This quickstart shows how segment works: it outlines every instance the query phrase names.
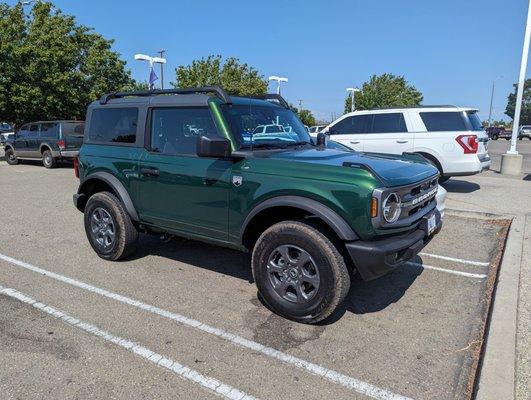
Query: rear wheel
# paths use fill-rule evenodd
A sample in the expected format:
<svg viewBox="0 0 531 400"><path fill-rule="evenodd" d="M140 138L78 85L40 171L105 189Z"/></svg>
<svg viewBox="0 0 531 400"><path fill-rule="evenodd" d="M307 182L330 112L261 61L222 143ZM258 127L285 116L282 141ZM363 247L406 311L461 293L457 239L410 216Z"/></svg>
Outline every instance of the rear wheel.
<svg viewBox="0 0 531 400"><path fill-rule="evenodd" d="M115 195L109 192L100 192L91 196L87 202L84 213L84 220L86 235L92 247L101 258L113 261L123 258L131 254L136 248L136 244L138 237L138 233L123 205Z"/></svg>
<svg viewBox="0 0 531 400"><path fill-rule="evenodd" d="M56 160L53 156L50 150L45 150L43 153L43 164L46 168L51 169L49 168L54 168L56 164Z"/></svg>
<svg viewBox="0 0 531 400"><path fill-rule="evenodd" d="M334 244L322 233L314 227L302 222L292 221L284 221L276 224L267 229L259 238L253 250L252 261L253 274L260 294L265 302L273 311L282 316L303 323L315 323L328 317L344 300L350 287L350 277L344 259Z"/></svg>
<svg viewBox="0 0 531 400"><path fill-rule="evenodd" d="M6 162L10 165L14 165L18 164L19 161L15 154L13 149L9 148L10 149L5 150L5 154Z"/></svg>
<svg viewBox="0 0 531 400"><path fill-rule="evenodd" d="M496 135L495 134L492 138L492 140L498 140L498 136Z"/></svg>

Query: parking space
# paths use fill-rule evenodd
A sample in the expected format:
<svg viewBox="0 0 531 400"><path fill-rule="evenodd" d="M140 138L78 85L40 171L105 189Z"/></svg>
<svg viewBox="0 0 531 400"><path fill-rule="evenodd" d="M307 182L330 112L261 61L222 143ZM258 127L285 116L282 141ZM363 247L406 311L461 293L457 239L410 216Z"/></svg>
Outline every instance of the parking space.
<svg viewBox="0 0 531 400"><path fill-rule="evenodd" d="M216 392L228 398L292 398L463 399L470 395L494 282L508 227L508 221L447 213L441 233L411 263L371 283L355 279L344 306L322 325L308 326L291 322L272 314L258 300L249 267L249 255L181 239L165 243L154 237L141 236L139 252L127 261L112 263L97 258L85 238L82 215L71 205L77 182L70 168L47 170L35 163L9 167L0 160L0 185L3 205L0 210L0 286L13 289L0 295L0 363L9 367L0 369L0 390L11 398L21 397L15 381L31 365L40 373L30 374L43 391L61 387L65 397L83 397L83 393L97 393L98 397L109 398L126 386L131 398L152 398L178 394L180 398L208 398ZM34 299L82 322L75 324L58 314L35 307ZM82 323L94 325L105 334L87 328ZM123 346L126 341L134 342L137 347Z"/></svg>

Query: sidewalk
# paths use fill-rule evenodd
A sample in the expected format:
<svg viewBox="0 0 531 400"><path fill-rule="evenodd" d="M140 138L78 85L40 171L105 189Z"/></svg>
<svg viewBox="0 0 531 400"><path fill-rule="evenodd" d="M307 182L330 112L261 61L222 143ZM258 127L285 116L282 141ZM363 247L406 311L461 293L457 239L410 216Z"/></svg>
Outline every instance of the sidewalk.
<svg viewBox="0 0 531 400"><path fill-rule="evenodd" d="M447 209L452 209L490 214L502 214L513 219L498 279L491 319L479 383L477 398L482 400L515 398L519 400L527 399L531 388L531 336L529 331L531 317L531 173L520 177L510 177L489 171L479 175L453 179L444 184L448 192L446 203Z"/></svg>

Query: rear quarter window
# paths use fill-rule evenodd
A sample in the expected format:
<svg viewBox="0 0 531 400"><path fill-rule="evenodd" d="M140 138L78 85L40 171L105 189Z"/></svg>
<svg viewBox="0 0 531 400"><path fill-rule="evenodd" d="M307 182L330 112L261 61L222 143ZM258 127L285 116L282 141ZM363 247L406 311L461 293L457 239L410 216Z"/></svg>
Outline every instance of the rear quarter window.
<svg viewBox="0 0 531 400"><path fill-rule="evenodd" d="M464 131L468 130L462 113L463 112L454 111L452 112L419 112L420 116L423 122L426 127L427 131L437 132L438 131Z"/></svg>
<svg viewBox="0 0 531 400"><path fill-rule="evenodd" d="M85 123L66 123L62 125L62 132L63 136L68 137L83 137L85 127Z"/></svg>
<svg viewBox="0 0 531 400"><path fill-rule="evenodd" d="M91 116L88 137L89 141L93 142L114 143L135 143L138 121L138 108L134 107L122 107L118 108L98 108L93 110Z"/></svg>

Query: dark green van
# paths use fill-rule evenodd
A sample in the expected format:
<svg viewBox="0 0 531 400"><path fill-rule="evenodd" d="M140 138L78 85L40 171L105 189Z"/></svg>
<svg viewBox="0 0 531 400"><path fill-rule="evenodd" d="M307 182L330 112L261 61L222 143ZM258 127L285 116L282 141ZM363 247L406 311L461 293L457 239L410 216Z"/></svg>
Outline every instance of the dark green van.
<svg viewBox="0 0 531 400"><path fill-rule="evenodd" d="M56 165L57 161L66 160L71 160L78 155L79 150L83 142L84 130L84 121L40 121L38 122L24 124L15 134L13 138L5 147L5 154L7 162L11 165L17 164L19 160L42 160L43 164L46 168L52 168Z"/></svg>
<svg viewBox="0 0 531 400"><path fill-rule="evenodd" d="M81 185L74 197L75 206L83 212L87 239L97 254L106 260L117 260L131 254L137 245L139 232L186 237L252 253L252 271L261 296L271 309L287 318L312 324L329 316L344 299L349 290L351 276L358 272L363 280L374 279L402 265L421 250L443 225L435 201L439 171L421 157L366 154L327 147L322 133L317 144L313 143L304 126L280 96L272 94L261 99L230 96L219 87L108 94L88 107L84 142L76 166Z"/></svg>

